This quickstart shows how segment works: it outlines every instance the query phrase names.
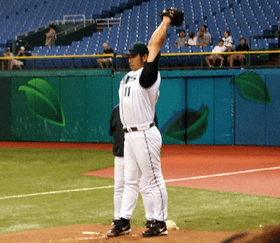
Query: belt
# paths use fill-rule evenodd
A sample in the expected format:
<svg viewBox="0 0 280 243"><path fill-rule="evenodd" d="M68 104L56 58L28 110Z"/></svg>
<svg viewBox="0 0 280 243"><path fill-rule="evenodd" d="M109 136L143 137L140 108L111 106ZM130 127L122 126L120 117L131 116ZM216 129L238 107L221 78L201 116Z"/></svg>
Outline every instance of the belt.
<svg viewBox="0 0 280 243"><path fill-rule="evenodd" d="M136 127L132 127L129 129L125 128L122 130L126 133L133 131L139 131L144 129L139 129ZM149 128L153 127L155 124L154 123L150 123L149 126Z"/></svg>

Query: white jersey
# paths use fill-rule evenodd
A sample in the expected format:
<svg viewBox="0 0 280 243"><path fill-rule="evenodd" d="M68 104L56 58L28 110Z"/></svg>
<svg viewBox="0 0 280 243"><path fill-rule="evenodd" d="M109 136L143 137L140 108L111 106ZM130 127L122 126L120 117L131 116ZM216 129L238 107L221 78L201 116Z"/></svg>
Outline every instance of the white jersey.
<svg viewBox="0 0 280 243"><path fill-rule="evenodd" d="M161 79L159 71L156 82L149 88L145 88L140 85L140 78L143 68L136 71L131 71L125 75L120 84L119 93L120 107L120 117L124 128L131 127L138 127L142 125L146 125L152 123L154 119L155 113L155 106L159 96L159 88Z"/></svg>
<svg viewBox="0 0 280 243"><path fill-rule="evenodd" d="M226 37L223 37L222 39L224 42L224 46L228 46L226 45L230 43L232 44L233 42L233 38L230 36Z"/></svg>

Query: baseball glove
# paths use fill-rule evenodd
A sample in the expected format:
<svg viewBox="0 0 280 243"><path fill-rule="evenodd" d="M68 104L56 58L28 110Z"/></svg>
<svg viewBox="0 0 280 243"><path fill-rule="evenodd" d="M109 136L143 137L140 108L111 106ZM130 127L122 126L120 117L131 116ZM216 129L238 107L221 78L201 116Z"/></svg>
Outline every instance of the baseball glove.
<svg viewBox="0 0 280 243"><path fill-rule="evenodd" d="M167 16L170 17L171 21L171 25L173 26L177 26L178 27L183 23L184 19L184 15L182 11L176 8L172 7L171 8L164 10L159 13L162 20L163 18L163 16Z"/></svg>

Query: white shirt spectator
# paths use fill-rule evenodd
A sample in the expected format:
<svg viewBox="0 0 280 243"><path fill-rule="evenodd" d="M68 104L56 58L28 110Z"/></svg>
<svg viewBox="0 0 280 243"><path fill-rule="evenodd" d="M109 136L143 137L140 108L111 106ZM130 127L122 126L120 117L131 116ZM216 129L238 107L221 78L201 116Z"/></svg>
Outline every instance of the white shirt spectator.
<svg viewBox="0 0 280 243"><path fill-rule="evenodd" d="M188 41L188 45L191 46L196 46L197 40L197 39L195 36L193 39L189 38Z"/></svg>
<svg viewBox="0 0 280 243"><path fill-rule="evenodd" d="M217 47L216 45L212 51L212 53L220 53L225 51L226 49L226 47L225 46L221 46L217 45Z"/></svg>

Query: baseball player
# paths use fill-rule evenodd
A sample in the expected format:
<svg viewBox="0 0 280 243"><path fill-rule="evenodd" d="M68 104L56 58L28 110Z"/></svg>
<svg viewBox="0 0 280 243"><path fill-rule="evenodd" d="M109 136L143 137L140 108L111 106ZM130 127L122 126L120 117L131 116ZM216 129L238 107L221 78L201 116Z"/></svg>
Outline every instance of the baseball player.
<svg viewBox="0 0 280 243"><path fill-rule="evenodd" d="M110 127L109 134L114 137L113 148L113 154L115 155L114 164L115 164L114 171L114 217L115 219L111 225L115 225L115 222L121 218L120 215L122 201L123 197L124 183L124 160L123 156L124 146L124 137L123 126L120 119L119 109L119 105L116 105L113 109L111 114L110 121ZM139 190L142 196L146 214L145 216L147 220L146 226L148 229L154 219L154 201L153 196L150 189L148 185L142 177L139 183ZM155 123L157 126L157 119L155 115ZM135 199L135 205L132 207L135 207L138 196ZM111 236L111 231L108 231L108 236Z"/></svg>
<svg viewBox="0 0 280 243"><path fill-rule="evenodd" d="M139 176L143 176L144 180L148 183L154 196L155 208L155 219L147 231L142 232L144 237L150 236L165 235L168 233L165 221L167 217L167 193L165 183L161 172L160 153L162 142L161 134L155 125L153 121L155 113L155 107L159 94L159 89L161 78L158 69L160 54L160 49L164 42L169 24L180 26L183 21L183 12L175 8L171 8L160 13L163 20L160 25L154 32L147 46L142 43L135 43L130 46L128 51L125 53L128 57L131 71L125 75L120 84L119 93L120 106L119 107L121 120L125 134L124 154L125 180L125 184L120 215L121 219L115 221L114 228L109 231L111 236L117 236L130 232L130 223L136 199L138 195L138 188Z"/></svg>

